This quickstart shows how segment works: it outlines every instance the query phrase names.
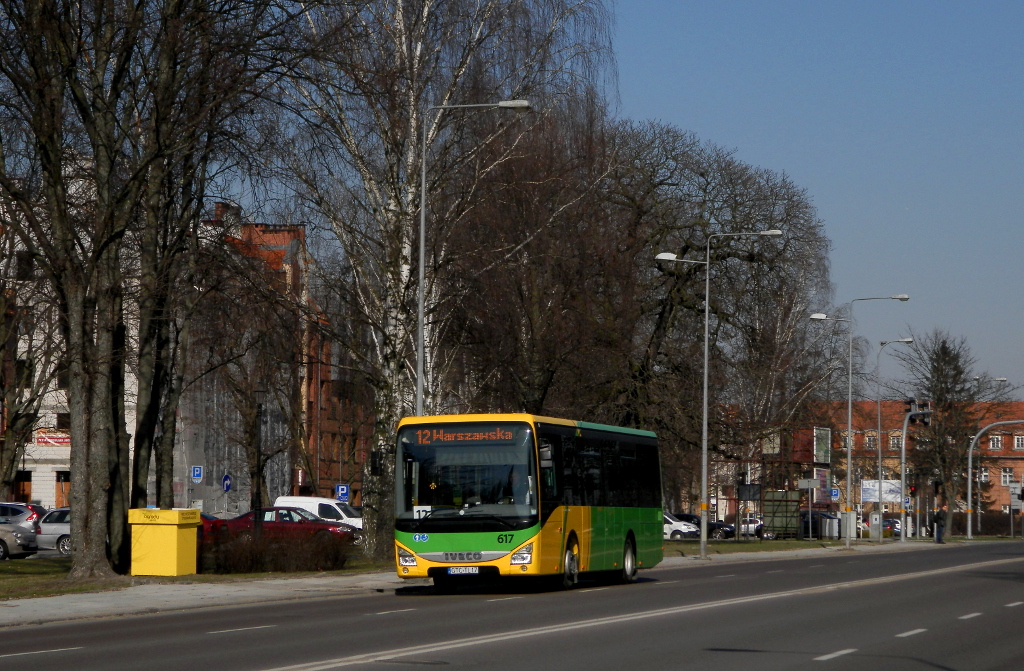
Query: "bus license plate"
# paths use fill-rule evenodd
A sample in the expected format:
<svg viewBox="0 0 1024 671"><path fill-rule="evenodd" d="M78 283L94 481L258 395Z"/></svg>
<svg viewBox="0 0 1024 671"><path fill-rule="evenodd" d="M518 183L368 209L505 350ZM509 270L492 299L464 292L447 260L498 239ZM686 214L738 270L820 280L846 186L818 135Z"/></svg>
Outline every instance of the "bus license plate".
<svg viewBox="0 0 1024 671"><path fill-rule="evenodd" d="M479 567L472 566L474 567L448 567L448 575L463 575L472 574L474 575L479 574Z"/></svg>

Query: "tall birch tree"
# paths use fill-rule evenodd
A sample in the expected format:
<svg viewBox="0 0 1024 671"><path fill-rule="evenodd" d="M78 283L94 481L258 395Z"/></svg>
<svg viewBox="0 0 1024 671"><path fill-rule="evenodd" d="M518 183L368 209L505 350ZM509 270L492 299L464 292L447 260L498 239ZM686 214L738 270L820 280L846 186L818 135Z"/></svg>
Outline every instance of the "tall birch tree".
<svg viewBox="0 0 1024 671"><path fill-rule="evenodd" d="M606 49L607 14L598 0L372 0L357 4L307 12L308 32L320 50L297 70L284 93L295 120L287 168L293 177L296 194L311 218L334 230L351 274L346 294L360 316L370 345L359 355L375 391L376 436L371 472L363 476L363 500L370 555L388 557L393 519L393 431L399 417L412 409L415 363L417 238L422 160L428 160L427 202L432 202L458 167L474 166L461 190L466 196L440 212L428 206L428 270L445 254L443 229L458 222L475 197L474 180L518 148L514 138L528 132L531 121L488 110L430 110L432 106L491 103L506 99L529 99L541 109L551 97L569 93L592 73L591 66ZM426 408L433 409L443 393L438 386L437 334L445 329L433 307L446 289L427 276ZM507 153L482 162L480 149L495 137L504 136ZM474 132L475 145L461 143L466 124L487 124L488 132Z"/></svg>

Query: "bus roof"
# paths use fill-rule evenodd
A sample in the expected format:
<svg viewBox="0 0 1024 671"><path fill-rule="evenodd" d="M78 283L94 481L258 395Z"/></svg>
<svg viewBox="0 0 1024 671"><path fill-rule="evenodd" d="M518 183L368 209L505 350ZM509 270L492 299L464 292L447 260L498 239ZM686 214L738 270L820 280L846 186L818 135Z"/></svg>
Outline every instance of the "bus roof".
<svg viewBox="0 0 1024 671"><path fill-rule="evenodd" d="M653 438L657 437L656 433L644 430L580 421L563 419L524 413L483 413L477 414L438 415L428 416L409 416L401 418L398 428L409 424L471 422L519 421L533 423L545 423L587 429L629 434Z"/></svg>

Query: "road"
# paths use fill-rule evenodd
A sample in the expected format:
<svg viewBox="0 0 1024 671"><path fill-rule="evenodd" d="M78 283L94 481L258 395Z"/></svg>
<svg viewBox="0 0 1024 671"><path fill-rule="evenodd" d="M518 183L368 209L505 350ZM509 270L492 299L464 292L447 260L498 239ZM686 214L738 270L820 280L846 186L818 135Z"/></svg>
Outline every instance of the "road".
<svg viewBox="0 0 1024 671"><path fill-rule="evenodd" d="M4 629L0 662L5 668L58 669L137 669L282 671L423 666L519 671L529 668L643 670L678 669L1017 669L1024 658L1024 542L993 542L891 553L836 552L814 558L717 563L644 571L638 584L618 585L592 580L567 593L518 583L502 587L464 589L453 595L437 595L428 587L410 587L371 596L309 600Z"/></svg>

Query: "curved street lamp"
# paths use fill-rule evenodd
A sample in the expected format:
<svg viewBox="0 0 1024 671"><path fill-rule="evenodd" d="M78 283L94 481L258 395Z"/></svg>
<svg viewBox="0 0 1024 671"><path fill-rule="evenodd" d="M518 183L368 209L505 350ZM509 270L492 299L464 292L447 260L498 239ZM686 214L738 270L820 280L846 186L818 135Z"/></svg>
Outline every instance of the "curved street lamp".
<svg viewBox="0 0 1024 671"><path fill-rule="evenodd" d="M723 237L777 237L783 235L780 229L770 229L762 231L743 233L720 233L707 236L705 261L678 258L675 253L661 253L654 257L656 261L676 262L700 264L705 265L705 300L703 356L703 408L702 431L701 467L700 516L700 559L707 559L708 518L709 511L708 496L708 402L709 356L709 317L710 295L710 252L713 239Z"/></svg>
<svg viewBox="0 0 1024 671"><path fill-rule="evenodd" d="M417 416L423 416L424 377L423 373L424 363L424 335L425 327L424 320L425 248L427 172L427 123L431 112L451 109L492 108L512 109L518 112L525 112L531 109L530 101L520 99L504 100L493 103L428 106L423 116L421 167L421 191L419 241L418 293L417 308L417 349L415 402Z"/></svg>
<svg viewBox="0 0 1024 671"><path fill-rule="evenodd" d="M852 365L853 343L853 330L851 326L848 333L849 348L848 357L848 402L846 448L846 464L847 468L846 477L846 504L844 512L844 525L847 549L852 546L852 537L856 527L852 518L852 461L853 441L852 414L852 391L853 369ZM810 319L823 321L852 322L853 303L859 301L882 300L898 300L904 303L910 299L908 294L898 294L894 296L858 298L850 301L850 318L833 318L821 313L811 314Z"/></svg>
<svg viewBox="0 0 1024 671"><path fill-rule="evenodd" d="M878 507L880 515L882 508L882 484L883 451L881 440L882 429L881 408L880 375L880 357L885 347L890 344L912 344L915 340L910 337L893 340L881 341L879 349L876 356L876 384L877 418L878 422L877 427L878 476ZM884 534L880 532L878 539L880 545L883 541Z"/></svg>

